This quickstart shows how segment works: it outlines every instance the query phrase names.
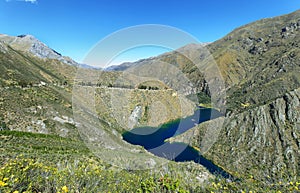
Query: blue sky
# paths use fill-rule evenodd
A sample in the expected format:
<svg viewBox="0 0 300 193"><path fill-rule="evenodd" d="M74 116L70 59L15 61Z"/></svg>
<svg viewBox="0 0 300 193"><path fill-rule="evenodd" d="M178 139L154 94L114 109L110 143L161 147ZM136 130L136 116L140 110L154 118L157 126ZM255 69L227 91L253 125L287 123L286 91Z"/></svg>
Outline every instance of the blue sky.
<svg viewBox="0 0 300 193"><path fill-rule="evenodd" d="M174 1L176 0L64 0L0 0L0 33L12 35L27 34L32 34L52 48L63 54L71 57L78 61L82 61L90 49L100 40L112 33L123 28L143 24L160 24L172 26L188 32L195 37L201 42L212 42L224 36L235 28L245 24L259 19L276 16L292 12L300 8L300 0L226 0L212 0L208 1L196 0ZM167 50L163 49L152 50L147 49L144 51L130 52L127 57L128 60L133 60L158 54ZM127 60L125 56L123 60Z"/></svg>

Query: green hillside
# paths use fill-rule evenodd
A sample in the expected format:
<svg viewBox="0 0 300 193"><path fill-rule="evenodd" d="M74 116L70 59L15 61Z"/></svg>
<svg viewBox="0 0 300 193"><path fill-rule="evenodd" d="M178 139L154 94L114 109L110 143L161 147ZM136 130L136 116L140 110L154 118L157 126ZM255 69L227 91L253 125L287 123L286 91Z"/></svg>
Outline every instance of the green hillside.
<svg viewBox="0 0 300 193"><path fill-rule="evenodd" d="M205 151L205 156L237 175L243 177L251 176L267 185L280 182L299 179L300 157L299 146L300 142L299 123L299 98L300 52L299 48L300 38L300 12L297 11L288 15L262 20L240 27L221 39L207 46L214 57L223 75L226 85L226 114L223 125L216 128L219 132L217 141L209 151ZM183 141L201 149L203 144L201 144L209 124L217 124L217 120L199 125L181 136L177 136L173 141ZM191 136L193 140L186 142L187 136Z"/></svg>

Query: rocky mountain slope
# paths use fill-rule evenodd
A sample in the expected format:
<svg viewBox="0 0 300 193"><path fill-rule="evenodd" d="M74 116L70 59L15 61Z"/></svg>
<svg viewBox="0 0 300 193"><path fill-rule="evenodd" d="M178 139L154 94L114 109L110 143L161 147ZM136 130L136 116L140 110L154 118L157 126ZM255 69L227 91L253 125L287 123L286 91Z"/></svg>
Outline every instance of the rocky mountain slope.
<svg viewBox="0 0 300 193"><path fill-rule="evenodd" d="M43 133L56 133L62 136L71 136L76 137L75 123L72 118L71 101L71 84L76 68L70 65L67 65L56 59L43 59L36 57L29 53L14 49L8 44L1 42L0 59L0 68L1 72L0 79L0 113L1 129L19 130Z"/></svg>
<svg viewBox="0 0 300 193"><path fill-rule="evenodd" d="M242 174L244 176L255 176L256 179L265 180L270 183L277 180L287 179L296 179L299 174L300 143L299 118L300 113L299 105L300 89L296 89L273 101L267 104L219 119L225 120L224 125L219 125L220 120L214 120L200 125L179 136L174 137L169 141L183 142L199 148L203 152L205 156L212 160L219 165L234 173L238 176ZM207 140L207 129L214 125L218 138L212 148L208 150L204 149L206 145L202 143Z"/></svg>
<svg viewBox="0 0 300 193"><path fill-rule="evenodd" d="M250 106L258 106L282 96L287 92L299 87L299 65L300 61L299 48L299 41L300 23L299 19L300 11L286 15L269 19L264 19L247 25L237 29L225 37L209 46L210 51L214 56L229 88L227 93L230 97L227 104L227 109L239 109L240 103L250 103Z"/></svg>
<svg viewBox="0 0 300 193"><path fill-rule="evenodd" d="M221 166L241 176L253 175L258 179L269 183L286 178L294 179L300 176L300 167L299 163L300 153L299 149L300 133L299 127L300 113L299 104L300 74L300 10L287 15L258 21L236 29L225 37L207 46L217 62L226 83L227 95L227 107L224 126L218 125L216 120L201 125L176 138L171 141L184 141L201 149L205 132L209 124L215 124L219 132L218 139L212 148L208 151L203 151L204 155ZM195 139L188 142L189 137Z"/></svg>
<svg viewBox="0 0 300 193"><path fill-rule="evenodd" d="M0 34L0 41L1 41L9 45L14 49L16 50L23 51L33 54L33 55L43 59L56 59L64 63L71 65L78 66L79 64L75 62L75 61L68 57L62 56L61 54L50 48L42 42L35 38L34 36L30 35L20 35L16 37L10 36L4 34Z"/></svg>

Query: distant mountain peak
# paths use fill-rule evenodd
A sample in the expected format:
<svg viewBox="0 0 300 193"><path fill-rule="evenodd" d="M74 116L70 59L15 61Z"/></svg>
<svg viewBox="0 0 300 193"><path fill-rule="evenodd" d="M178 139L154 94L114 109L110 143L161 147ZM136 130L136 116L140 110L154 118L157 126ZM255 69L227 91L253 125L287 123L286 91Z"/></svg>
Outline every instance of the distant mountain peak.
<svg viewBox="0 0 300 193"><path fill-rule="evenodd" d="M37 57L44 59L56 59L67 64L71 65L78 66L79 64L70 58L68 57L63 56L58 52L52 49L32 35L24 34L16 36L11 36L3 34L0 34L0 41L1 41L15 49L21 51L33 54Z"/></svg>
<svg viewBox="0 0 300 193"><path fill-rule="evenodd" d="M195 57L190 55L192 54L188 52L192 51L190 50L195 50L203 48L211 43L206 42L208 43L194 43L188 44L175 50L168 52L163 53L157 56L153 56L148 58L142 59L140 59L134 62L126 62L116 65L109 66L103 69L106 71L124 71L131 67L138 66L146 62L150 62L152 61L159 60L161 56L167 55L171 53L174 53L178 52L182 54L184 54L188 57Z"/></svg>

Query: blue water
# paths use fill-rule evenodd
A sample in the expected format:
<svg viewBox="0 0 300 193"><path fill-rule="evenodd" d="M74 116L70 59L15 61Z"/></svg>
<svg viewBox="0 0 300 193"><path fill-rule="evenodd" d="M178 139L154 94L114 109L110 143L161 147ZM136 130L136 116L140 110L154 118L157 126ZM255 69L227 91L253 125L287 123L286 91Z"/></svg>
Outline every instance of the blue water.
<svg viewBox="0 0 300 193"><path fill-rule="evenodd" d="M183 143L173 143L165 142L165 140L175 136L183 133L188 130L192 128L196 125L200 123L220 117L222 114L218 111L214 109L206 108L198 108L193 115L185 118L175 120L165 124L159 127L142 127L136 128L123 134L123 139L128 142L135 145L139 145L143 146L146 150L154 154L154 155L178 162L193 161L202 165L207 168L210 172L214 174L218 174L226 178L232 177L232 176L214 164L209 160L205 159L199 152L190 146Z"/></svg>

